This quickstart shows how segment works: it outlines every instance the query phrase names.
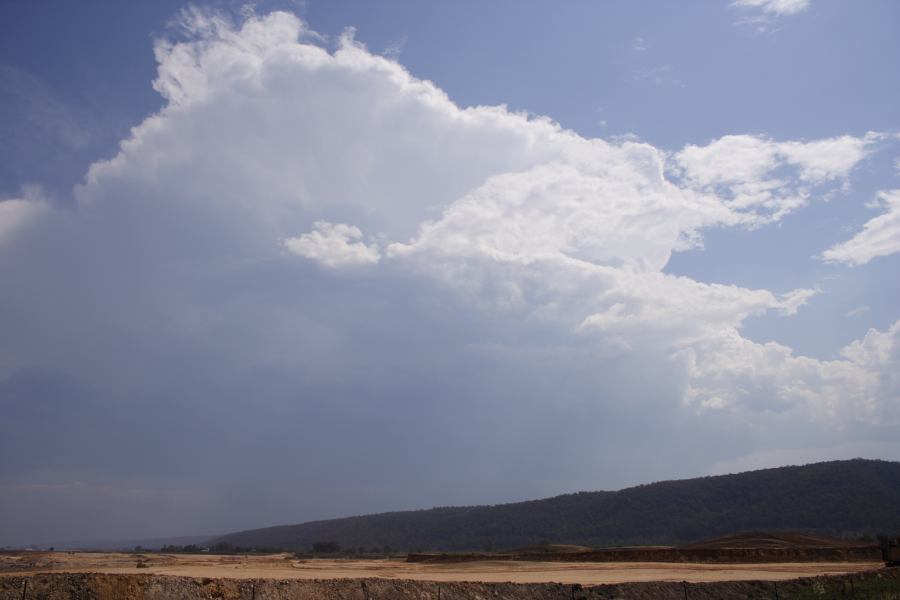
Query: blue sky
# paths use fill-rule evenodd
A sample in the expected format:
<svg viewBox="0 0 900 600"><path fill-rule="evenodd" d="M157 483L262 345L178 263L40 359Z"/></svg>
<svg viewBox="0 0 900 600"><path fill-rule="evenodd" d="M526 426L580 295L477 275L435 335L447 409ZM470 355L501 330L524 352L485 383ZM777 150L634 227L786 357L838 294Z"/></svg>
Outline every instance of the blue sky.
<svg viewBox="0 0 900 600"><path fill-rule="evenodd" d="M766 466L859 456L899 459L900 231L897 4L892 2L848 3L823 0L750 0L743 2L524 3L276 2L212 4L8 2L0 10L0 276L6 282L0 300L1 508L24 517L0 527L0 545L84 538L195 534L383 510L504 501Z"/></svg>

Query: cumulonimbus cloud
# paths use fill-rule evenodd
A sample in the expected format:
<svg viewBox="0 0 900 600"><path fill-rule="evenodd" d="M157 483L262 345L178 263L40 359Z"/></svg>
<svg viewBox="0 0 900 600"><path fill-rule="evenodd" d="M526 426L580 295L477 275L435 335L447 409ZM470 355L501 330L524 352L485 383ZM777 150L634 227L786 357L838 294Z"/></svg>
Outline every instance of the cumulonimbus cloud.
<svg viewBox="0 0 900 600"><path fill-rule="evenodd" d="M664 273L670 254L697 246L707 227L754 227L777 220L848 177L880 137L874 133L802 142L778 142L760 136L732 135L670 155L646 143L586 139L544 118L533 118L498 107L459 108L435 85L415 78L395 62L371 53L346 34L333 54L301 39L307 27L293 15L281 13L251 18L236 28L216 14L193 10L183 16L189 40L158 43L159 75L154 86L170 103L135 129L115 158L94 165L77 194L84 212L118 212L123 220L140 217L144 229L157 219L189 221L209 217L209 245L221 245L228 254L265 252L282 240L288 251L331 268L372 265L382 260L377 245L363 243L360 228L385 241L386 256L397 268L436 279L479 305L513 306L557 324L572 335L613 335L633 346L643 343L669 348L678 356L690 348L702 358L730 356L735 363L765 355L764 347L741 338L737 332L745 317L773 310L790 314L813 294L806 289L781 298L767 291L705 283ZM698 374L685 397L700 397L710 369L690 369ZM716 378L735 372L722 364Z"/></svg>
<svg viewBox="0 0 900 600"><path fill-rule="evenodd" d="M458 107L438 86L413 76L396 62L370 52L347 33L332 53L313 42L303 21L281 11L233 24L213 13L192 10L183 15L186 40L158 42L159 74L154 84L168 104L133 129L114 157L94 164L75 193L79 205L64 217L17 214L35 205L0 203L0 216L14 233L0 249L0 274L17 293L0 297L0 365L7 374L25 365L77 372L81 377L134 391L175 384L187 403L219 398L235 410L256 411L241 403L265 395L311 406L309 419L355 414L392 392L425 370L436 389L464 389L471 402L515 402L514 381L497 382L493 373L460 377L459 355L489 355L524 378L540 371L585 403L655 402L659 411L635 408L647 420L661 410L736 416L734 423L755 423L779 414L793 424L817 417L817 427L838 436L849 421L861 427L898 420L897 395L899 325L868 333L829 362L795 355L787 346L750 341L740 331L750 315L796 313L815 292L802 288L783 293L697 280L665 272L672 255L701 246L706 229L763 227L844 186L854 170L877 147L878 133L807 141L777 141L754 135L733 135L670 153L646 143L585 138L549 120L494 106ZM646 400L620 389L597 392L596 372L626 357L673 385ZM557 388L528 401L530 411L546 416L554 411ZM426 331L441 331L442 343L422 342ZM368 393L375 380L383 396ZM593 368L572 369L581 360Z"/></svg>

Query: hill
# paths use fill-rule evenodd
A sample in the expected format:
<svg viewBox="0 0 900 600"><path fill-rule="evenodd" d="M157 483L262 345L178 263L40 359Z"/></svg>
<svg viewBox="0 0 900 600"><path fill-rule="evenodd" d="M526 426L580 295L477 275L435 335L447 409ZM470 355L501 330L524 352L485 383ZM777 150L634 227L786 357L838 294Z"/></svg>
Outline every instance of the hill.
<svg viewBox="0 0 900 600"><path fill-rule="evenodd" d="M672 545L689 543L743 531L788 531L847 537L900 531L900 462L855 459L759 470L737 474L653 483L616 491L582 492L545 499L491 506L449 507L351 517L244 531L225 535L216 541L246 547L274 547L302 551L309 550L316 541L332 541L346 548L389 548L405 551L457 551L523 547L547 542L598 547L644 544Z"/></svg>

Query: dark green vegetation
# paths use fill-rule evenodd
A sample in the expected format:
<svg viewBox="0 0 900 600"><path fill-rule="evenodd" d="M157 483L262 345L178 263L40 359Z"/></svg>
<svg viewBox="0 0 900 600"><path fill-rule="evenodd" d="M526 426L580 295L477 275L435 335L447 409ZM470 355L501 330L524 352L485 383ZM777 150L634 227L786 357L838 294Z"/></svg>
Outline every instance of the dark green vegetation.
<svg viewBox="0 0 900 600"><path fill-rule="evenodd" d="M779 597L780 600L819 600L836 599L859 600L863 599L876 600L895 600L900 598L900 583L897 576L897 570L893 570L841 577L824 577L800 580L807 584L800 586L793 582L781 583L782 593Z"/></svg>
<svg viewBox="0 0 900 600"><path fill-rule="evenodd" d="M546 499L494 506L454 507L370 515L251 530L225 535L217 541L247 547L274 547L307 552L316 541L329 540L343 547L391 547L395 549L453 551L513 548L546 542L583 545L595 547L647 544L683 544L742 531L801 531L841 537L873 536L880 533L900 532L900 463L857 459L761 470L737 474L648 484L613 492L583 492Z"/></svg>
<svg viewBox="0 0 900 600"><path fill-rule="evenodd" d="M204 545L191 544L182 546L174 545L164 545L158 551L164 553L173 553L196 554L203 553L220 554L249 554L254 553L258 554L277 553L283 549L277 547L257 546L251 547L237 546L224 541L219 541L208 546ZM146 549L139 546L134 548L133 552L138 553L156 551L151 549Z"/></svg>
<svg viewBox="0 0 900 600"><path fill-rule="evenodd" d="M751 563L818 562L877 562L883 559L883 549L870 540L849 540L802 533L747 533L718 538L701 543L678 546L635 546L592 549L580 546L562 545L533 546L501 553L455 552L408 553L407 562L452 563L494 560L573 562L625 562L730 563L747 564Z"/></svg>

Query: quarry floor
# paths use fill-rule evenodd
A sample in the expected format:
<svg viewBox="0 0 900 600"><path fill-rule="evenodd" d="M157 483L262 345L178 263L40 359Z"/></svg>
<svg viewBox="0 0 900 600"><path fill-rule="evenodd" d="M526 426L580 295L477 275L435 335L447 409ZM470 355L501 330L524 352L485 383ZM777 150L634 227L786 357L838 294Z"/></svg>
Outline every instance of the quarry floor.
<svg viewBox="0 0 900 600"><path fill-rule="evenodd" d="M444 564L408 563L402 558L368 560L322 559L301 560L289 554L257 555L208 555L63 552L2 552L0 556L0 575L25 575L48 572L173 575L200 578L261 579L349 579L376 578L447 582L496 582L537 583L550 582L588 585L659 581L686 581L690 583L753 580L779 581L812 576L854 573L880 568L882 563L846 562L725 564L628 562L616 563L573 563L506 561L488 561ZM146 566L138 568L138 562Z"/></svg>

